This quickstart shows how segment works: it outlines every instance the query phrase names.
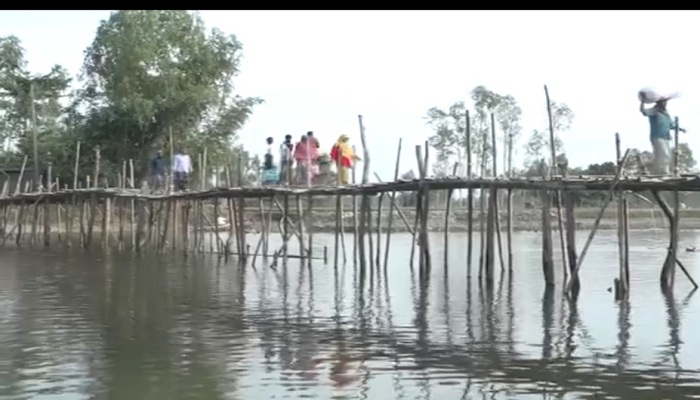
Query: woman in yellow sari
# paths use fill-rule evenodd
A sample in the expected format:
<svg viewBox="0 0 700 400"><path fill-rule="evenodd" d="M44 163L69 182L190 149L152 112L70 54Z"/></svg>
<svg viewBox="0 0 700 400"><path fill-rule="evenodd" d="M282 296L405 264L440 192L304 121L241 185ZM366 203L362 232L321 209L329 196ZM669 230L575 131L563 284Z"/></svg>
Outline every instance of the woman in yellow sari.
<svg viewBox="0 0 700 400"><path fill-rule="evenodd" d="M330 154L331 158L336 164L338 168L338 174L341 184L346 185L349 183L349 169L353 168L354 161L358 161L361 159L355 155L353 150L349 143L349 138L345 135L340 135L333 147Z"/></svg>

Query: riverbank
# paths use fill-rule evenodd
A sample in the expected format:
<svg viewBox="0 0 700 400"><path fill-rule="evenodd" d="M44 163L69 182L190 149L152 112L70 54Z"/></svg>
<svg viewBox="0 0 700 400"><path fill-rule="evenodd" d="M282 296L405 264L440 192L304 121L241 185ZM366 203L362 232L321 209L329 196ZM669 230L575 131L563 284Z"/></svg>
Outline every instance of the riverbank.
<svg viewBox="0 0 700 400"><path fill-rule="evenodd" d="M642 230L666 228L668 223L661 210L655 209L634 209L629 212L629 228L633 230ZM513 213L512 223L514 231L541 231L541 210L523 210ZM335 213L327 211L315 211L311 220L314 232L333 232L336 228ZM584 208L575 210L577 229L587 230L592 229L600 212L598 208ZM681 210L680 225L680 230L700 230L700 210ZM468 228L467 210L456 210L451 212L450 223L450 231L459 232L466 232ZM616 207L609 207L604 214L599 225L598 230L609 230L617 228ZM428 227L429 231L443 231L445 226L445 211L432 211L430 215ZM395 211L392 221L392 232L408 232L407 225ZM343 221L345 232L352 232L354 228L352 212L345 211ZM402 209L402 213L411 228L415 220L415 210ZM260 217L247 217L247 224L255 231L260 231ZM388 224L388 209L382 212L381 220L382 230L386 231ZM500 212L501 229L505 230L507 225L507 216L505 212ZM273 212L273 223L272 230L277 231L278 222L281 215ZM473 230L477 231L481 228L478 212L473 220ZM372 214L373 230L376 230L377 214L375 210ZM556 222L556 208L549 211ZM296 222L296 216L292 214L291 219ZM557 224L553 223L553 229L557 231Z"/></svg>

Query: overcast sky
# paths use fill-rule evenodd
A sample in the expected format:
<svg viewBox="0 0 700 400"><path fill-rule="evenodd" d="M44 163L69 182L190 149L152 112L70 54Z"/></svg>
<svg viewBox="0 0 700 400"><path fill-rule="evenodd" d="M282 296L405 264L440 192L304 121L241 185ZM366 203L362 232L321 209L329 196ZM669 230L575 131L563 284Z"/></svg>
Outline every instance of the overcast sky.
<svg viewBox="0 0 700 400"><path fill-rule="evenodd" d="M469 100L469 93L477 84L516 98L523 110L524 133L517 146L517 166L524 162L522 147L532 129L547 127L543 84L547 84L553 101L568 103L576 115L571 131L561 134L572 166L614 160L614 132L621 132L623 146L650 150L647 121L638 112L637 91L646 86L682 91L684 96L669 103L669 109L690 132L680 138L694 149L700 144L700 119L692 110L700 104L700 62L689 46L689 41L700 36L697 11L375 11L202 11L206 24L237 35L244 47L241 71L235 82L240 95L265 98L240 133L241 142L252 152L264 152L264 137L298 136L313 129L326 151L343 132L360 148L357 114L363 114L373 170L385 179L391 178L399 137L404 139L402 170L415 169L414 145L422 143L431 133L423 118L431 106L446 108L456 101ZM22 40L32 72L48 72L52 64L61 64L74 74L80 69L84 49L92 42L99 21L108 17L109 11L0 11L0 36L14 34Z"/></svg>

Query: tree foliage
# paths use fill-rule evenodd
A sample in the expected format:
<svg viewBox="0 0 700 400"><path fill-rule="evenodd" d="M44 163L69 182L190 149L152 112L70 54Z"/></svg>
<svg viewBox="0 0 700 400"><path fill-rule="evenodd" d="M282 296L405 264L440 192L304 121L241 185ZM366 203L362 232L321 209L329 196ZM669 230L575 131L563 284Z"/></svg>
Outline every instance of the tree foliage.
<svg viewBox="0 0 700 400"><path fill-rule="evenodd" d="M120 11L114 13L99 27L95 38L86 51L83 72L85 80L80 101L88 107L85 126L98 126L102 128L87 133L94 144L107 143L115 136L121 139L112 155L113 162L132 157L143 162L153 150L167 146L171 131L175 143L192 153L208 148L210 161L222 162L228 155L226 150L231 148L235 132L246 122L254 105L261 102L259 98L243 98L234 94L232 79L238 74L242 46L235 36L224 34L216 29L207 31L200 17L195 13L184 11Z"/></svg>
<svg viewBox="0 0 700 400"><path fill-rule="evenodd" d="M550 107L552 115L552 126L554 133L554 146L556 157L556 162L559 164L566 160L564 146L560 134L569 130L573 122L574 117L574 113L568 105L564 103L558 103L554 101L550 101ZM548 164L551 163L551 140L549 128L549 123L546 129L534 129L525 145L526 161L525 170L532 170L534 164L544 158Z"/></svg>
<svg viewBox="0 0 700 400"><path fill-rule="evenodd" d="M512 168L509 163L511 159L512 145L518 138L521 132L521 110L514 98L509 95L501 95L489 90L483 86L477 86L470 93L474 108L470 115L470 143L473 169L476 174L487 174L488 161L492 160L493 152L491 136L491 116L493 112L497 127L501 134L497 136L502 146L506 150L502 152L503 160L503 171L508 171ZM462 166L458 170L460 174L466 174L467 141L466 112L467 108L465 102L456 102L446 111L436 107L431 108L427 113L426 118L434 133L430 138L430 143L437 151L437 161L434 165L434 173L438 176L444 176L450 174L455 163Z"/></svg>
<svg viewBox="0 0 700 400"><path fill-rule="evenodd" d="M435 133L429 138L429 142L436 150L436 161L433 166L434 172L436 176L441 177L448 175L451 171L450 164L462 160L465 155L466 149L466 110L464 102L457 102L451 106L446 112L436 107L431 108L428 112L426 118L433 129Z"/></svg>
<svg viewBox="0 0 700 400"><path fill-rule="evenodd" d="M104 174L114 178L124 161L132 159L141 175L147 170L147 161L156 149L169 150L171 134L174 146L188 152L195 158L207 149L207 165L237 165L236 156L249 158L236 142L236 133L248 119L255 105L263 101L257 97L242 97L235 92L233 81L238 74L243 47L234 35L227 35L216 29L209 30L195 11L161 11L116 11L101 23L91 44L86 50L79 86L66 101L70 78L63 67L55 66L47 75L36 75L27 71L24 51L18 38L12 36L0 39L0 138L15 147L6 149L5 158L17 163L25 154L31 154L30 125L32 104L29 87L33 89L36 113L40 160L53 163L55 174L65 180L72 180L76 141L82 142L81 177L93 170L94 148L100 148Z"/></svg>

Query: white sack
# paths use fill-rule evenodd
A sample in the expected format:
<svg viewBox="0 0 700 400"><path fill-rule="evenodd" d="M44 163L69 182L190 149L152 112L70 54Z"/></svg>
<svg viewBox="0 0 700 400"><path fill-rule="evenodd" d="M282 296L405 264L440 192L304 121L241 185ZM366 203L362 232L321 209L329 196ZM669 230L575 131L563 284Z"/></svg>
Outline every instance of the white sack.
<svg viewBox="0 0 700 400"><path fill-rule="evenodd" d="M660 92L654 89L649 87L645 87L638 92L638 99L643 102L647 104L652 104L662 99L671 99L676 98L680 96L680 92Z"/></svg>

